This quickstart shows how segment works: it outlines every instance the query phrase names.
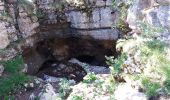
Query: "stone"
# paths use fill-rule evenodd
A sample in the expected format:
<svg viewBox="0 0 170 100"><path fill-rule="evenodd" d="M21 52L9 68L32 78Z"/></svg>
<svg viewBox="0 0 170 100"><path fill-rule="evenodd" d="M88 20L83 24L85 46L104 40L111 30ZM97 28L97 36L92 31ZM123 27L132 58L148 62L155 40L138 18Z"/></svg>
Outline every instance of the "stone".
<svg viewBox="0 0 170 100"><path fill-rule="evenodd" d="M57 99L58 97L58 96L55 92L55 90L52 85L48 83L49 84L47 84L43 87L42 92L40 92L38 97L39 97L40 100L59 100Z"/></svg>
<svg viewBox="0 0 170 100"><path fill-rule="evenodd" d="M102 9L100 8L94 8L90 14L86 13L88 12L78 11L72 11L68 13L67 14L68 19L71 23L71 27L79 29L89 29L102 28L111 27L111 26L113 23L112 15L111 14L112 10L111 7L107 7Z"/></svg>
<svg viewBox="0 0 170 100"><path fill-rule="evenodd" d="M156 1L152 0L135 0L133 4L132 4L128 10L127 21L128 23L130 28L134 30L140 30L137 27L139 23L137 22L143 21L143 20L152 25L157 27L161 27L170 31L170 19L169 21L170 17L170 0L154 0Z"/></svg>
<svg viewBox="0 0 170 100"><path fill-rule="evenodd" d="M118 38L119 33L118 30L114 29L100 29L96 30L85 30L87 31L80 30L76 31L79 33L74 35L78 35L83 36L86 37L84 36L89 36L95 39L100 40L117 40Z"/></svg>
<svg viewBox="0 0 170 100"><path fill-rule="evenodd" d="M39 24L37 21L36 23L32 22L30 18L29 17L23 18L22 15L19 19L18 17L18 22L19 28L22 33L22 36L25 38L33 35L37 32L35 30L39 25Z"/></svg>
<svg viewBox="0 0 170 100"><path fill-rule="evenodd" d="M35 100L36 98L35 94L33 93L32 93L29 98L29 100Z"/></svg>
<svg viewBox="0 0 170 100"><path fill-rule="evenodd" d="M69 60L69 62L78 64L83 67L85 66L89 66L85 68L84 68L87 72L91 72L95 74L109 74L110 72L110 68L108 68L105 66L98 66L90 65L86 63L80 61L75 58L73 58Z"/></svg>
<svg viewBox="0 0 170 100"><path fill-rule="evenodd" d="M142 13L142 10L146 9L144 8L149 8L151 4L150 2L152 1L149 0L135 0L133 4L133 6L132 4L128 10L126 23L127 22L128 23L130 28L134 30L138 29L137 28L138 21L143 20L144 16Z"/></svg>
<svg viewBox="0 0 170 100"><path fill-rule="evenodd" d="M135 89L131 87L132 86L127 83L124 84L120 84L117 88L114 93L114 96L116 100L148 100L146 95L143 93L137 91L139 90L135 90Z"/></svg>
<svg viewBox="0 0 170 100"><path fill-rule="evenodd" d="M158 4L163 5L170 5L170 0L155 0Z"/></svg>
<svg viewBox="0 0 170 100"><path fill-rule="evenodd" d="M2 65L0 65L0 75L1 77L4 71L4 66Z"/></svg>
<svg viewBox="0 0 170 100"><path fill-rule="evenodd" d="M46 82L59 82L61 78L59 78L47 75L44 75L44 78Z"/></svg>
<svg viewBox="0 0 170 100"><path fill-rule="evenodd" d="M18 52L18 51L13 48L9 48L3 51L3 49L0 54L0 60L5 60L6 61L11 59L17 56Z"/></svg>
<svg viewBox="0 0 170 100"><path fill-rule="evenodd" d="M103 7L108 6L112 6L112 0L96 0L96 6Z"/></svg>
<svg viewBox="0 0 170 100"><path fill-rule="evenodd" d="M169 21L170 17L169 14L170 16L170 6L159 6L158 8L150 9L144 12L144 14L146 17L145 18L148 23L156 27L161 27L165 29L168 29L170 32L170 19Z"/></svg>
<svg viewBox="0 0 170 100"><path fill-rule="evenodd" d="M0 49L4 49L9 45L10 41L8 38L8 35L6 30L1 30L0 35Z"/></svg>

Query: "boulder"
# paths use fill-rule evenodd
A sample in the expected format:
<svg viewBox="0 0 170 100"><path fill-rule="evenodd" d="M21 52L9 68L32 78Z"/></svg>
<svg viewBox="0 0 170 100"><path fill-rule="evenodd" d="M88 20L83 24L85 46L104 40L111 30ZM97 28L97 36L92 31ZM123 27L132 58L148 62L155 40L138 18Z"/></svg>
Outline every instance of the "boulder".
<svg viewBox="0 0 170 100"><path fill-rule="evenodd" d="M9 45L10 41L8 38L7 30L1 30L0 35L0 49L4 49ZM1 27L1 26L0 25L0 27Z"/></svg>
<svg viewBox="0 0 170 100"><path fill-rule="evenodd" d="M135 89L131 87L132 86L127 83L126 83L124 84L119 85L115 91L114 95L116 100L148 100L145 94L140 92L137 91L139 90L135 90Z"/></svg>
<svg viewBox="0 0 170 100"><path fill-rule="evenodd" d="M58 96L55 91L54 87L50 84L49 83L47 84L43 87L42 92L39 93L39 100L59 100L57 99L58 97Z"/></svg>

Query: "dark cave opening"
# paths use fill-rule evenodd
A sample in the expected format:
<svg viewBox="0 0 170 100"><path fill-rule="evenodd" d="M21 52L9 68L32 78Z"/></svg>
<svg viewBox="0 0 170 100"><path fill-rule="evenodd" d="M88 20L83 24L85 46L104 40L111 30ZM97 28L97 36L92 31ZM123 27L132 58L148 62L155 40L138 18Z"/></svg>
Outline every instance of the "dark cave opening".
<svg viewBox="0 0 170 100"><path fill-rule="evenodd" d="M61 38L62 37L58 38L44 39L38 42L37 41L37 45L25 54L25 60L28 65L28 74L34 75L39 77L43 79L44 75L47 75L57 77L64 77L68 79L72 79L77 81L76 82L82 81L84 77L87 73L83 67L81 65L69 62L70 59L74 58L83 63L90 64L88 65L95 66L100 66L107 67L106 63L105 62L105 56L116 56L117 52L116 51L115 44L116 42L112 40L95 40L92 38L76 38L78 37L71 38L73 37Z"/></svg>
<svg viewBox="0 0 170 100"><path fill-rule="evenodd" d="M96 60L96 57L95 56L87 55L82 55L78 56L75 58L82 62L84 62L90 64L95 64L95 61L97 64ZM100 63L99 61L98 63Z"/></svg>

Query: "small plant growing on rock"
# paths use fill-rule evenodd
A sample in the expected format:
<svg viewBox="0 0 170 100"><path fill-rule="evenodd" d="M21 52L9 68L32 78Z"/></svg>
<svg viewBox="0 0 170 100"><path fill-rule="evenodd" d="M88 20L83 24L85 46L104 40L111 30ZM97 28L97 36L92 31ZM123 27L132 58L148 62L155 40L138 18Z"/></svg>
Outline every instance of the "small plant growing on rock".
<svg viewBox="0 0 170 100"><path fill-rule="evenodd" d="M95 74L93 73L88 73L84 78L83 82L88 83L90 83L96 80L97 78Z"/></svg>
<svg viewBox="0 0 170 100"><path fill-rule="evenodd" d="M158 89L160 89L160 84L158 83L152 82L147 78L143 78L142 81L143 86L146 91L146 94L150 97L158 95L157 92Z"/></svg>
<svg viewBox="0 0 170 100"><path fill-rule="evenodd" d="M116 80L122 82L120 81L125 81L123 80L121 75L123 66L125 61L126 61L127 57L125 53L123 54L117 58L115 60L114 57L106 57L107 61L105 62L110 66L112 77Z"/></svg>
<svg viewBox="0 0 170 100"><path fill-rule="evenodd" d="M159 33L161 33L165 31L166 30L161 27L154 27L148 23L147 22L143 22L139 21L138 24L139 29L140 28L142 34L140 34L144 37L151 38L153 38L159 35Z"/></svg>
<svg viewBox="0 0 170 100"><path fill-rule="evenodd" d="M62 79L60 83L59 84L60 88L59 89L59 94L61 98L64 98L67 94L68 96L68 92L69 93L71 89L69 81L66 79Z"/></svg>

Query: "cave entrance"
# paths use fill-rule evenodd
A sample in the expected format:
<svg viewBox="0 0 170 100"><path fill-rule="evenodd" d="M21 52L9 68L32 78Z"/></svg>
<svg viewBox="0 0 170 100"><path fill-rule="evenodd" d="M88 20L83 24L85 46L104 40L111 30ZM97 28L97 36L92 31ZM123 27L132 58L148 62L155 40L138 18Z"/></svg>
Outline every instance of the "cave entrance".
<svg viewBox="0 0 170 100"><path fill-rule="evenodd" d="M95 64L95 61L97 64L95 56L87 55L81 55L77 57L76 57L79 61L91 64ZM100 63L100 62L99 61L99 63Z"/></svg>
<svg viewBox="0 0 170 100"><path fill-rule="evenodd" d="M105 56L117 56L116 49L116 41L110 40L95 40L92 38L68 37L66 38L55 38L45 39L38 42L37 43L35 47L30 50L31 52L28 51L24 56L26 62L28 66L28 73L34 75L41 77L45 74L46 75L58 77L64 77L70 79L75 79L77 82L82 80L83 78L87 73L81 65L78 65L74 63L70 63L69 60L74 58L78 60L83 63L94 66L102 66L107 67L106 63L105 62Z"/></svg>

